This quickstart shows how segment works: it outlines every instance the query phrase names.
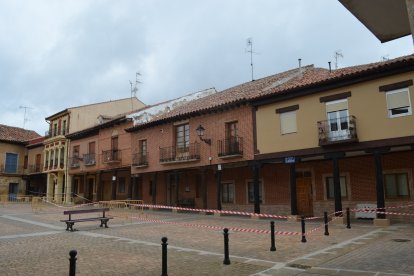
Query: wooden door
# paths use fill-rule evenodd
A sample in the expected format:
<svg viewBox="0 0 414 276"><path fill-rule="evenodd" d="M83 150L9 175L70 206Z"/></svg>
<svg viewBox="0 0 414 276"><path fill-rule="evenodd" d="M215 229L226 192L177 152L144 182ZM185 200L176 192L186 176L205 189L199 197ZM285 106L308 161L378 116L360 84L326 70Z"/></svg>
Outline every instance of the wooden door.
<svg viewBox="0 0 414 276"><path fill-rule="evenodd" d="M313 212L312 189L312 175L310 171L298 171L300 172L296 172L296 184L298 212L299 215L308 216L313 216Z"/></svg>

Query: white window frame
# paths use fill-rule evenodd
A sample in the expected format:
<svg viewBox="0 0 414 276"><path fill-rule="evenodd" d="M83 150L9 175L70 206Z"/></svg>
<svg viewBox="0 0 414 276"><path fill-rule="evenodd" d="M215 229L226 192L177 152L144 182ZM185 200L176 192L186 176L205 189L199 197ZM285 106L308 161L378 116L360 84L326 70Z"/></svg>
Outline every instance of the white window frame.
<svg viewBox="0 0 414 276"><path fill-rule="evenodd" d="M405 88L404 88L388 91L385 94L386 98L387 108L388 117L390 118L394 118L399 117L412 115L412 109L410 95L410 91L408 87L407 87ZM403 93L401 92L406 92L408 96L409 105L408 106L408 111L407 113L397 114L393 115L391 112L392 109L389 108L388 99L388 97L386 96L398 93Z"/></svg>
<svg viewBox="0 0 414 276"><path fill-rule="evenodd" d="M285 135L295 133L297 133L297 110L292 111L284 112L283 112L279 114L280 127L280 131L281 135ZM295 126L294 130L291 131L283 132L283 126L282 128L283 120L284 116L288 116L289 115L294 115L295 119Z"/></svg>
<svg viewBox="0 0 414 276"><path fill-rule="evenodd" d="M350 174L348 173L341 173L340 175L340 179L341 177L345 177L345 183L347 195L346 196L342 196L340 197L344 200L352 200L351 193ZM324 200L334 200L334 198L329 198L328 195L328 187L327 178L333 178L333 174L323 174L322 177L323 177L322 182L323 180L324 190Z"/></svg>

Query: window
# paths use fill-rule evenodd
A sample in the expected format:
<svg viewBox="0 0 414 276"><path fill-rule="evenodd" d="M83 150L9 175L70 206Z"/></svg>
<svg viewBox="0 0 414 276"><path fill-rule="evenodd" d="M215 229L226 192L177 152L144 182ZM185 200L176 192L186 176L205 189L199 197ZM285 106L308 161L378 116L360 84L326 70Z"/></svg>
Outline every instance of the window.
<svg viewBox="0 0 414 276"><path fill-rule="evenodd" d="M185 125L180 125L176 127L176 147L179 148L188 148L189 146L189 124L183 124Z"/></svg>
<svg viewBox="0 0 414 276"><path fill-rule="evenodd" d="M58 135L57 134L57 122L56 124L55 122L53 130L54 128L53 132L54 131L53 137L54 136Z"/></svg>
<svg viewBox="0 0 414 276"><path fill-rule="evenodd" d="M222 202L225 203L234 203L234 184L230 182L225 182L223 183L222 184Z"/></svg>
<svg viewBox="0 0 414 276"><path fill-rule="evenodd" d="M66 120L63 120L62 134L65 135L66 133Z"/></svg>
<svg viewBox="0 0 414 276"><path fill-rule="evenodd" d="M235 122L226 123L226 138L234 141L238 136L238 129L237 125L238 125L237 121Z"/></svg>
<svg viewBox="0 0 414 276"><path fill-rule="evenodd" d="M118 193L125 193L125 188L126 182L125 184L126 180L125 177L119 177L118 180Z"/></svg>
<svg viewBox="0 0 414 276"><path fill-rule="evenodd" d="M139 151L141 154L141 156L146 156L147 152L147 140L139 140Z"/></svg>
<svg viewBox="0 0 414 276"><path fill-rule="evenodd" d="M409 89L408 88L405 88L396 90L386 92L386 99L387 103L388 115L390 118L404 116L413 114L412 113L410 99Z"/></svg>
<svg viewBox="0 0 414 276"><path fill-rule="evenodd" d="M326 182L326 186L327 192L326 190L327 198L328 199L334 199L334 181L333 177L326 177L325 184ZM346 177L344 176L340 176L340 189L342 199L347 197L347 192Z"/></svg>
<svg viewBox="0 0 414 276"><path fill-rule="evenodd" d="M94 142L89 142L88 147L88 153L92 155L93 154L95 154L95 142L93 141Z"/></svg>
<svg viewBox="0 0 414 276"><path fill-rule="evenodd" d="M18 161L18 154L12 153L6 153L5 171L7 173L17 173Z"/></svg>
<svg viewBox="0 0 414 276"><path fill-rule="evenodd" d="M253 180L249 180L248 183L248 203L253 203L255 202L254 197L254 182ZM259 197L260 203L263 203L262 200L263 191L262 182L263 181L259 180Z"/></svg>
<svg viewBox="0 0 414 276"><path fill-rule="evenodd" d="M292 111L288 112L280 113L280 120L281 134L297 133L296 113L296 111Z"/></svg>
<svg viewBox="0 0 414 276"><path fill-rule="evenodd" d="M79 145L75 146L73 148L73 157L79 157L79 153L80 147Z"/></svg>
<svg viewBox="0 0 414 276"><path fill-rule="evenodd" d="M28 157L26 154L24 157L24 169L27 169L28 167Z"/></svg>
<svg viewBox="0 0 414 276"><path fill-rule="evenodd" d="M385 197L389 199L396 198L394 199L405 198L409 198L408 173L395 173L393 174L386 174L384 175Z"/></svg>

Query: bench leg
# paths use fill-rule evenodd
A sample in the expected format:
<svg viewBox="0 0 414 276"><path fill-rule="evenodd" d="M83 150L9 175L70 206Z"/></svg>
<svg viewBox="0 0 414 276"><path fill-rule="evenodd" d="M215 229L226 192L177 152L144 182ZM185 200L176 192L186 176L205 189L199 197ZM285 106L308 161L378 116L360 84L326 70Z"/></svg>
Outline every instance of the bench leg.
<svg viewBox="0 0 414 276"><path fill-rule="evenodd" d="M67 221L66 224L67 226L66 231L69 231L70 225L69 221L68 223Z"/></svg>
<svg viewBox="0 0 414 276"><path fill-rule="evenodd" d="M72 232L75 230L73 228L74 222L70 222L69 225L70 231Z"/></svg>
<svg viewBox="0 0 414 276"><path fill-rule="evenodd" d="M101 219L101 223L100 227L106 226L104 227L107 228L109 227L107 225L108 219Z"/></svg>

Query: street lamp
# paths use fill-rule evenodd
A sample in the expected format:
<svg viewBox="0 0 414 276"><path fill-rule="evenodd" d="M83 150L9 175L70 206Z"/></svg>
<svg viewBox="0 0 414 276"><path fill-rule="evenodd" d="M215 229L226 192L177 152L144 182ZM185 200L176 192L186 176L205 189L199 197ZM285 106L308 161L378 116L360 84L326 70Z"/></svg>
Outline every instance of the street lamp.
<svg viewBox="0 0 414 276"><path fill-rule="evenodd" d="M201 141L202 141L208 144L209 145L211 145L211 139L205 139L203 138L205 129L203 129L205 128L201 125L200 124L196 130L196 132Z"/></svg>

